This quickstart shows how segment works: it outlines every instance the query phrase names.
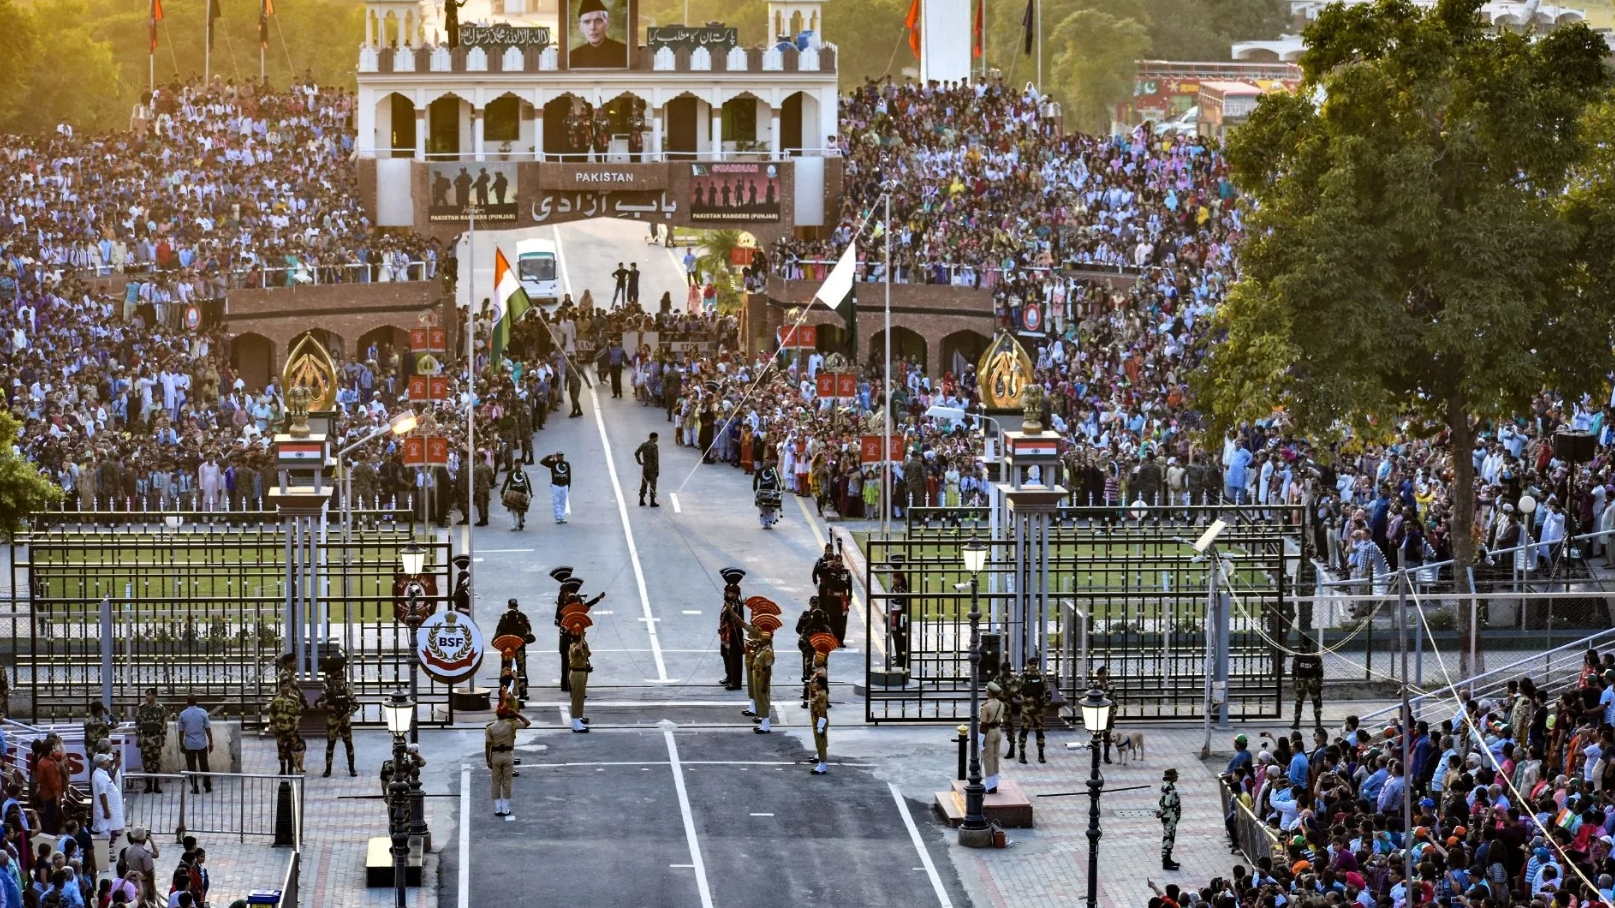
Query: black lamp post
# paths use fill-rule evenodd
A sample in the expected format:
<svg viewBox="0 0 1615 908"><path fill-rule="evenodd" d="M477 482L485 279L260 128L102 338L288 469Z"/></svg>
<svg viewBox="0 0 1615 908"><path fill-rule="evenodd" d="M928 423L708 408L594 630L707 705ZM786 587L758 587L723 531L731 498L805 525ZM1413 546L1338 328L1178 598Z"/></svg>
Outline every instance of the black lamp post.
<svg viewBox="0 0 1615 908"><path fill-rule="evenodd" d="M425 589L418 580L424 569L426 550L412 540L399 554L402 573L411 579L406 589L407 607L405 622L410 631L408 660L410 677L410 698L414 704L419 702L418 681L419 666L416 651L420 627L426 617L421 611L421 599ZM410 743L418 743L418 725L412 710L409 731Z"/></svg>
<svg viewBox="0 0 1615 908"><path fill-rule="evenodd" d="M970 628L969 660L971 668L970 688L971 704L969 731L969 772L965 792L965 816L961 825L959 838L960 844L969 847L987 847L991 845L991 831L984 815L985 788L982 777L979 748L981 643L979 624L981 616L979 609L979 573L985 567L988 551L986 546L974 537L963 546L962 555L965 568L970 574L971 608L968 617Z"/></svg>
<svg viewBox="0 0 1615 908"><path fill-rule="evenodd" d="M1098 895L1097 866L1099 854L1099 841L1102 834L1100 827L1100 799L1104 781L1100 767L1103 737L1109 726L1115 704L1099 688L1091 688L1079 704L1084 726L1092 734L1090 745L1092 753L1091 773L1088 783L1090 802L1088 837L1089 843L1089 860L1087 874L1087 908L1098 908Z"/></svg>
<svg viewBox="0 0 1615 908"><path fill-rule="evenodd" d="M393 736L393 770L387 793L389 824L394 873L395 908L406 908L408 862L410 854L409 837L410 805L407 767L412 761L406 747L405 735L413 723L415 703L404 691L395 691L383 708L388 728Z"/></svg>

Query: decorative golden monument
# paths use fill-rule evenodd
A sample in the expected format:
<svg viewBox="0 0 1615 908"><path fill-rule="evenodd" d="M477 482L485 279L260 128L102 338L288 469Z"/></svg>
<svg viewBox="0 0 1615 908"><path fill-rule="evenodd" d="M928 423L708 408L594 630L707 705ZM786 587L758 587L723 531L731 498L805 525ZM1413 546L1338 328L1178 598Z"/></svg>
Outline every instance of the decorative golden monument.
<svg viewBox="0 0 1615 908"><path fill-rule="evenodd" d="M1033 373L1033 364L1026 352L1009 332L999 331L978 363L978 383L984 408L988 410L1010 410L1024 406L1023 395Z"/></svg>
<svg viewBox="0 0 1615 908"><path fill-rule="evenodd" d="M1021 398L1023 413L1022 431L1029 435L1040 435L1044 428L1041 422L1041 413L1044 403L1045 395L1043 387L1035 382L1029 381L1025 383Z"/></svg>
<svg viewBox="0 0 1615 908"><path fill-rule="evenodd" d="M311 394L306 412L327 412L336 410L336 396L338 385L337 371L334 362L324 345L312 334L307 334L294 346L282 372L282 385L288 391L300 387L307 388Z"/></svg>

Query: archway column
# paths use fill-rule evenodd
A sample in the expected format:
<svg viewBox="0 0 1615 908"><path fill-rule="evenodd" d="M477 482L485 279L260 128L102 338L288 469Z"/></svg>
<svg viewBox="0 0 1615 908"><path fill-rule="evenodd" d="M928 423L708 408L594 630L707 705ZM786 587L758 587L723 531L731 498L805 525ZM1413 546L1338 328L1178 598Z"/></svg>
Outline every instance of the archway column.
<svg viewBox="0 0 1615 908"><path fill-rule="evenodd" d="M472 142L474 161L481 162L485 160L484 143L484 108L474 107L472 111Z"/></svg>
<svg viewBox="0 0 1615 908"><path fill-rule="evenodd" d="M770 105L770 142L771 160L778 161L783 158L783 152L781 147L782 137L782 124L781 120L782 110L780 106Z"/></svg>

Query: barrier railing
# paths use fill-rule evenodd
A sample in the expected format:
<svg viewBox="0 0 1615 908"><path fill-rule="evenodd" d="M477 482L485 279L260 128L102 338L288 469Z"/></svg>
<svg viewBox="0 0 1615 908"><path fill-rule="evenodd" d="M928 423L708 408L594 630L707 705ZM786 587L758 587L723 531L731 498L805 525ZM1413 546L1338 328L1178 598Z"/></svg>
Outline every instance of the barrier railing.
<svg viewBox="0 0 1615 908"><path fill-rule="evenodd" d="M287 776L212 772L187 772L181 774L178 820L185 832L236 836L240 843L250 837L272 839L276 845L286 845L298 850L302 839L304 778L298 775ZM202 786L194 793L190 786L199 782Z"/></svg>
<svg viewBox="0 0 1615 908"><path fill-rule="evenodd" d="M1276 832L1253 813L1232 791L1225 780L1219 778L1219 788L1227 829L1235 844L1247 860L1253 864L1265 856L1281 862L1286 852Z"/></svg>

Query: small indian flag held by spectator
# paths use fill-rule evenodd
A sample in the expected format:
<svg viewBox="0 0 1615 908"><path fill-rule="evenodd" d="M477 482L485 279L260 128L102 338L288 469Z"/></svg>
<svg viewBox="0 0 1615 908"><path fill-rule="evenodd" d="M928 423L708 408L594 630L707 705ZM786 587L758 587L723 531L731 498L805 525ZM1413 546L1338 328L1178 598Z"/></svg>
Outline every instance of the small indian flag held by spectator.
<svg viewBox="0 0 1615 908"><path fill-rule="evenodd" d="M532 306L515 270L511 267L502 252L496 248L495 272L494 276L495 294L488 316L493 323L492 362L497 363L508 344L511 328L514 322L520 319Z"/></svg>

